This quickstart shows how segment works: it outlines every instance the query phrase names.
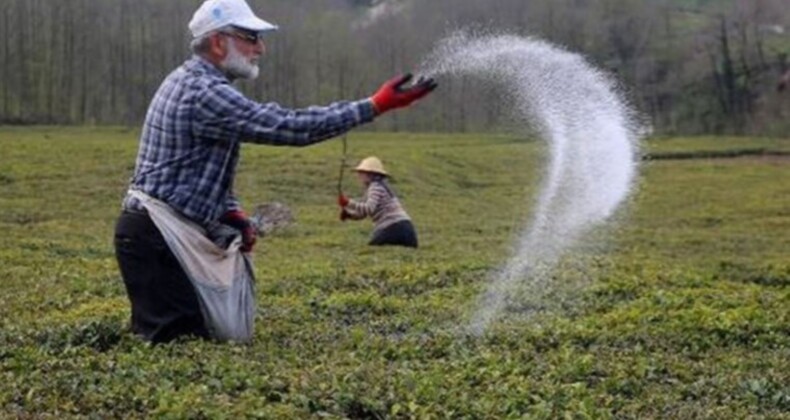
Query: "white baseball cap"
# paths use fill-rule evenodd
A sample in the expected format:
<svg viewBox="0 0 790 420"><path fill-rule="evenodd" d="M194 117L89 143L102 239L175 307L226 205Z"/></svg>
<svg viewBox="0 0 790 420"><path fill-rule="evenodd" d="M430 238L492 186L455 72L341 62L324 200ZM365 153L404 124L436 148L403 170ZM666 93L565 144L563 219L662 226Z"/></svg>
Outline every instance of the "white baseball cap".
<svg viewBox="0 0 790 420"><path fill-rule="evenodd" d="M206 0L198 9L194 14L189 24L189 28L194 38L197 38L210 32L230 25L255 32L275 31L278 27L257 17L253 12L245 0Z"/></svg>

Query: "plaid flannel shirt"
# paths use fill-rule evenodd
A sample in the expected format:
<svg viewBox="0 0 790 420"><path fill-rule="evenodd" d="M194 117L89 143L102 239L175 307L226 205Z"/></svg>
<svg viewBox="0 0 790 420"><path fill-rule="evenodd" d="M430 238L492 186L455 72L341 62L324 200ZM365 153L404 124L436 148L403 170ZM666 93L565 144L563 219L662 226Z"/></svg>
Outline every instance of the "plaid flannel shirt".
<svg viewBox="0 0 790 420"><path fill-rule="evenodd" d="M200 57L193 56L164 80L149 106L142 132L135 170L130 186L166 203L187 217L204 225L219 218L226 211L239 209L240 205L233 192L233 185L241 142L291 146L306 146L334 137L374 118L375 111L370 100L350 102L337 102L325 107L314 106L297 110L283 108L275 103L259 103L247 98L232 86L230 80L216 67ZM141 210L142 206L136 199L126 196L123 206L127 209Z"/></svg>

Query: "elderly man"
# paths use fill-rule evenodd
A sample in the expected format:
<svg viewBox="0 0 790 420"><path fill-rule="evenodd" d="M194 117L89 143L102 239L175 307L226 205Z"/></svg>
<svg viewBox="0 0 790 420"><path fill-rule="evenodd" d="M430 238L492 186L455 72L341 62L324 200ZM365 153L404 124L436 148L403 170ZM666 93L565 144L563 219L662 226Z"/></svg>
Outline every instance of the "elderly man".
<svg viewBox="0 0 790 420"><path fill-rule="evenodd" d="M162 202L175 213L200 226L208 226L219 221L240 230L242 241L241 252L251 252L255 242L255 230L232 191L241 142L294 146L306 146L337 136L390 110L407 106L431 92L437 85L430 79L408 86L409 76L396 77L385 84L369 98L351 102L337 102L325 107L311 107L304 109L286 109L275 103L260 103L247 98L230 84L236 79L251 79L257 77L259 70L257 63L265 51L262 35L278 28L256 16L244 0L206 0L195 13L188 27L194 38L191 45L194 55L168 76L157 91L149 107L142 132L135 170L115 231L116 255L132 309L132 330L152 342L169 341L181 335L209 336L197 296L183 265L182 256L174 254L140 198L140 193Z"/></svg>

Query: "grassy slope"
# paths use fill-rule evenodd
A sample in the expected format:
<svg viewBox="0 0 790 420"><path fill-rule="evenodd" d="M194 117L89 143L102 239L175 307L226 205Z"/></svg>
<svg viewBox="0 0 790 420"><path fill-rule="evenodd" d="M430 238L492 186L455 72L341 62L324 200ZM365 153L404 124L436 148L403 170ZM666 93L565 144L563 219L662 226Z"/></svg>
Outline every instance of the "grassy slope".
<svg viewBox="0 0 790 420"><path fill-rule="evenodd" d="M352 159L378 153L397 177L396 187L417 224L423 247L418 251L366 248L369 224L338 223L334 201L340 146L337 141L302 150L245 146L237 188L247 205L272 200L284 201L297 212L298 225L262 242L256 251L260 309L255 342L249 346L191 342L150 348L125 332L128 309L111 248L112 227L136 151L135 133L106 129L44 128L0 130L0 225L4 233L0 251L0 416L180 416L298 418L320 414L332 417L497 417L531 415L553 419L565 412L600 417L786 417L790 406L790 234L790 183L779 181L788 174L787 158L657 161L645 164L637 192L603 251L583 271L570 267L557 274L558 281L586 279L587 287L569 299L569 311L522 322L515 313L480 339L458 334L490 272L503 261L537 190L541 145L488 135L475 136L356 134L349 137ZM740 148L788 149L787 141L748 139L671 139L649 144L647 152ZM347 174L346 191L360 193Z"/></svg>

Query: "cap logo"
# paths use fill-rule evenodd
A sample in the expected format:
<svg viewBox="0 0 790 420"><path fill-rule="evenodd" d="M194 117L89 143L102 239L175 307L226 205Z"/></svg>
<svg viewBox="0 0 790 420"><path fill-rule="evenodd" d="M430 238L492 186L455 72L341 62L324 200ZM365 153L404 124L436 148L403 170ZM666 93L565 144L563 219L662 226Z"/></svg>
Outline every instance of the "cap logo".
<svg viewBox="0 0 790 420"><path fill-rule="evenodd" d="M222 16L222 12L221 8L217 7L215 8L214 8L212 12L213 16L217 19L220 19Z"/></svg>

